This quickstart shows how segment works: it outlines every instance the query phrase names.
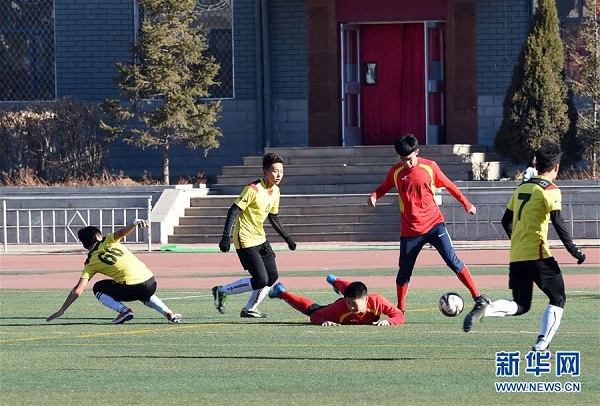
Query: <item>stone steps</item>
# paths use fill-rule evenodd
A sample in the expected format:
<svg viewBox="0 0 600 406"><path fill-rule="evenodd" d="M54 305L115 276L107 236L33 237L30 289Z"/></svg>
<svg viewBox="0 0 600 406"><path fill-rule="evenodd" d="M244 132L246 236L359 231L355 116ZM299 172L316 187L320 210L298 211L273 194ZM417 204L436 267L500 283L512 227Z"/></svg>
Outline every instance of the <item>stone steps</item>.
<svg viewBox="0 0 600 406"><path fill-rule="evenodd" d="M287 232L298 242L345 241L397 241L399 237L399 208L396 191L392 191L379 201L375 209L366 204L368 195L380 185L390 167L399 161L392 146L355 146L351 147L291 147L267 148L265 152L273 152L281 155L285 161L285 173L281 186L280 218ZM191 204L169 238L169 243L218 243L221 236L227 211L246 185L262 176L262 155L244 157L242 166L226 166L211 187L209 196L191 199ZM470 180L474 178L497 179L501 170L497 156L487 153L486 146L456 145L437 145L420 147L420 153L423 157L435 160L450 179L457 182ZM267 222L264 226L268 236L275 241L279 238Z"/></svg>
<svg viewBox="0 0 600 406"><path fill-rule="evenodd" d="M280 154L286 162L284 179L281 186L286 194L338 194L369 193L382 181L390 167L399 161L392 146L356 146L354 147L309 147L270 148L265 151ZM443 145L421 146L420 153L423 157L435 160L450 179L454 181L467 180L500 179L500 162L498 156L486 152L485 146L458 145ZM223 173L217 176L217 182L211 186L211 194L237 194L247 184L262 176L262 156L245 156L242 166L228 166L223 168Z"/></svg>

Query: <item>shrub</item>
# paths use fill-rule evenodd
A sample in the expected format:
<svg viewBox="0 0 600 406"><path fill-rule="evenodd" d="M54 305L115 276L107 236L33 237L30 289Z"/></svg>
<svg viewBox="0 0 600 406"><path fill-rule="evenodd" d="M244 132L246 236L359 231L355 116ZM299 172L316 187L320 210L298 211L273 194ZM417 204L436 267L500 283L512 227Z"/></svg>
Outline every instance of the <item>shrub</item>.
<svg viewBox="0 0 600 406"><path fill-rule="evenodd" d="M87 104L71 99L62 99L55 102L38 102L16 105L0 111L0 183L9 184L25 179L38 179L43 183L55 183L74 178L86 178L98 176L103 173L108 155L108 142L99 126L100 112L97 106Z"/></svg>

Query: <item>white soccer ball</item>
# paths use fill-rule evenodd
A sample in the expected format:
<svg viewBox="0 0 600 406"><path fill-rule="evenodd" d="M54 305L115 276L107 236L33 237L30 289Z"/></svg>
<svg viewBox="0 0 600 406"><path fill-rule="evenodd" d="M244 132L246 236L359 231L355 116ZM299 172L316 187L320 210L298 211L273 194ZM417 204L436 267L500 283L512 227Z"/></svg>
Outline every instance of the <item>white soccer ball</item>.
<svg viewBox="0 0 600 406"><path fill-rule="evenodd" d="M446 292L440 297L439 301L438 306L442 314L448 317L454 317L459 315L463 311L464 307L464 302L462 298L458 293L452 292Z"/></svg>

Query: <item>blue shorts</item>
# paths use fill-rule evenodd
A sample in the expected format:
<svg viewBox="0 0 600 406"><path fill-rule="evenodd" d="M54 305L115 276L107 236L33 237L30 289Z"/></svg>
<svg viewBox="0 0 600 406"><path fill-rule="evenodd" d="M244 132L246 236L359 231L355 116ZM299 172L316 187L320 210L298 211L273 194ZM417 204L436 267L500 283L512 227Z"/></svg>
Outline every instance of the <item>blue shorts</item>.
<svg viewBox="0 0 600 406"><path fill-rule="evenodd" d="M399 269L396 280L397 285L405 285L409 283L418 256L425 244L429 243L436 249L446 264L454 273L458 273L463 270L465 265L457 257L450 237L444 221L433 227L430 231L423 235L412 237L401 237L400 242Z"/></svg>

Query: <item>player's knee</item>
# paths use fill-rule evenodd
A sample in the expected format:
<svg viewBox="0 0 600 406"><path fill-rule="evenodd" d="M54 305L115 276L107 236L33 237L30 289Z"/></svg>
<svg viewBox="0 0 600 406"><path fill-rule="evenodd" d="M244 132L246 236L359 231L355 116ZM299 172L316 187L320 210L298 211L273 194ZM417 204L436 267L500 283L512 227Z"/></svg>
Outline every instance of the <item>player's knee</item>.
<svg viewBox="0 0 600 406"><path fill-rule="evenodd" d="M563 308L565 307L566 299L566 295L561 295L553 298L552 297L549 304L558 307Z"/></svg>
<svg viewBox="0 0 600 406"><path fill-rule="evenodd" d="M278 280L278 276L270 276L267 283L267 286L273 286L277 281Z"/></svg>
<svg viewBox="0 0 600 406"><path fill-rule="evenodd" d="M524 305L517 304L517 311L514 315L514 316L518 316L527 313L530 309L530 304Z"/></svg>
<svg viewBox="0 0 600 406"><path fill-rule="evenodd" d="M93 291L94 295L98 296L98 293L106 293L107 291L107 283L108 281L110 285L110 281L105 280L101 280L97 282L96 282L93 287Z"/></svg>
<svg viewBox="0 0 600 406"><path fill-rule="evenodd" d="M268 286L268 279L266 278L261 277L259 278L253 277L251 281L251 283L253 290L256 290L261 289L267 286Z"/></svg>
<svg viewBox="0 0 600 406"><path fill-rule="evenodd" d="M408 284L410 280L410 276L402 275L403 274L398 274L396 278L396 285L402 286Z"/></svg>

